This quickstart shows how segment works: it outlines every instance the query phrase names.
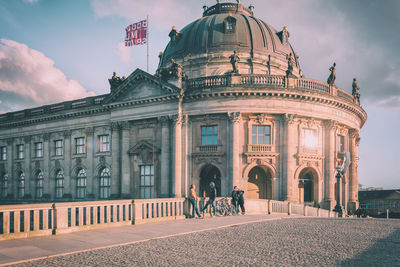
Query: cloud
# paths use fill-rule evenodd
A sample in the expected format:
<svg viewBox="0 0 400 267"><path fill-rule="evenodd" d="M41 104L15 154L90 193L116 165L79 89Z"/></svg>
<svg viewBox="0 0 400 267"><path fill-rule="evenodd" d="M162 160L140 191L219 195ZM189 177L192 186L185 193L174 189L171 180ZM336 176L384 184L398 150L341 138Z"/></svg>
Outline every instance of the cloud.
<svg viewBox="0 0 400 267"><path fill-rule="evenodd" d="M125 46L124 42L120 42L122 43L118 43L117 48L117 53L121 60L125 63L130 67L132 67L134 64L131 54L131 50L130 48Z"/></svg>
<svg viewBox="0 0 400 267"><path fill-rule="evenodd" d="M183 26L191 21L193 17L188 15L192 11L190 7L190 1L184 0L152 0L151 2L146 0L92 0L92 6L97 17L101 17L114 16L112 15L123 17L133 22L144 19L148 14L150 17L150 22L152 26L159 30L165 31L170 30L173 25L179 25ZM197 3L192 2L200 12L201 10Z"/></svg>
<svg viewBox="0 0 400 267"><path fill-rule="evenodd" d="M24 3L27 3L33 5L37 3L38 3L39 0L23 0Z"/></svg>
<svg viewBox="0 0 400 267"><path fill-rule="evenodd" d="M30 48L26 45L15 41L4 39L0 39L0 98L8 100L0 102L0 112L5 112L30 107L86 97L96 95L92 92L88 92L76 80L68 80L64 73L54 66L54 62L39 51Z"/></svg>

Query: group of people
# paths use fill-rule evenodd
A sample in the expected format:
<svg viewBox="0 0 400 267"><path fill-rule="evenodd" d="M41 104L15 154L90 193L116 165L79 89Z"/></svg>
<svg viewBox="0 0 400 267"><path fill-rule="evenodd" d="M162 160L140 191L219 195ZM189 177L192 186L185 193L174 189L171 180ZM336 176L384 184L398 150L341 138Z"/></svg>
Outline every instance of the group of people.
<svg viewBox="0 0 400 267"><path fill-rule="evenodd" d="M215 184L216 183L212 182L208 185L210 186L208 193L208 200L200 212L197 206L198 197L196 193L196 187L193 183L190 187L189 200L192 206L192 218L196 218L195 213L197 214L198 218L203 218L200 213L203 213L207 208L210 205L213 209L212 217L214 217L216 212L215 208L215 201L217 194ZM232 199L232 204L235 208L238 215L239 214L245 214L244 199L244 191L240 189L235 185L231 195ZM241 213L240 213L239 208L240 206Z"/></svg>

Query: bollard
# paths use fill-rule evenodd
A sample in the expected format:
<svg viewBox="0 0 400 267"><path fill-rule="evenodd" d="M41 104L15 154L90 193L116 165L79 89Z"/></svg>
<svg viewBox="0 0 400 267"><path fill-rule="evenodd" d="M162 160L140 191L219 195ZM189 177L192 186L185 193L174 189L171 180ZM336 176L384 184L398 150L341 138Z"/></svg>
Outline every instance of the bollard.
<svg viewBox="0 0 400 267"><path fill-rule="evenodd" d="M389 219L389 209L386 210L387 215L387 219Z"/></svg>

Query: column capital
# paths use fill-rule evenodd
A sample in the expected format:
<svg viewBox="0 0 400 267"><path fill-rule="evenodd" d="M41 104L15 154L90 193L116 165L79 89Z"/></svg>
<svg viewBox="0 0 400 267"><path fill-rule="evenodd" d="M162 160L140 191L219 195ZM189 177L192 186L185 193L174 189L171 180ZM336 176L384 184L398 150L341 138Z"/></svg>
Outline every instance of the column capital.
<svg viewBox="0 0 400 267"><path fill-rule="evenodd" d="M43 132L42 137L44 141L49 141L50 137L50 133L44 133Z"/></svg>
<svg viewBox="0 0 400 267"><path fill-rule="evenodd" d="M30 143L31 139L31 136L26 136L23 138L25 143Z"/></svg>
<svg viewBox="0 0 400 267"><path fill-rule="evenodd" d="M6 142L7 142L7 145L12 145L14 140L13 138L8 138Z"/></svg>
<svg viewBox="0 0 400 267"><path fill-rule="evenodd" d="M359 137L359 131L356 129L349 129L349 136L354 139L360 138Z"/></svg>
<svg viewBox="0 0 400 267"><path fill-rule="evenodd" d="M288 124L292 124L294 123L297 116L296 114L290 114L287 113L283 114L283 119L284 123Z"/></svg>
<svg viewBox="0 0 400 267"><path fill-rule="evenodd" d="M120 126L118 122L111 122L110 125L110 127L112 131L116 131L120 130Z"/></svg>
<svg viewBox="0 0 400 267"><path fill-rule="evenodd" d="M339 126L337 121L333 120L325 120L324 123L325 127L330 130L334 130Z"/></svg>
<svg viewBox="0 0 400 267"><path fill-rule="evenodd" d="M94 131L94 128L92 127L87 127L85 130L86 135L93 135Z"/></svg>
<svg viewBox="0 0 400 267"><path fill-rule="evenodd" d="M158 121L162 124L161 125L165 126L169 124L170 122L170 117L168 116L162 116L158 117Z"/></svg>
<svg viewBox="0 0 400 267"><path fill-rule="evenodd" d="M228 116L229 116L229 118L232 122L232 123L236 124L234 123L240 123L242 118L241 115L241 113L239 112L230 112Z"/></svg>
<svg viewBox="0 0 400 267"><path fill-rule="evenodd" d="M123 121L118 123L121 129L124 130L129 130L130 128L130 123L127 121Z"/></svg>
<svg viewBox="0 0 400 267"><path fill-rule="evenodd" d="M71 136L71 130L64 130L63 133L64 138L67 138Z"/></svg>
<svg viewBox="0 0 400 267"><path fill-rule="evenodd" d="M183 118L182 114L175 114L171 116L171 120L174 121L175 124L177 125L181 125L183 122L184 118Z"/></svg>

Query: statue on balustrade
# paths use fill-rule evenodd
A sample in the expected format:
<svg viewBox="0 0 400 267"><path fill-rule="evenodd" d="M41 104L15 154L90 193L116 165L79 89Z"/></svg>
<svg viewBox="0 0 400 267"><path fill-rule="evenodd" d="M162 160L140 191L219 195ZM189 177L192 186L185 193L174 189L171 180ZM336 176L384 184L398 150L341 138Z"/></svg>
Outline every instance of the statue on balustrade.
<svg viewBox="0 0 400 267"><path fill-rule="evenodd" d="M112 75L111 79L108 79L110 84L111 90L112 90L119 86L126 78L124 75L122 78L121 78L116 75L116 72L113 72L113 77Z"/></svg>
<svg viewBox="0 0 400 267"><path fill-rule="evenodd" d="M328 78L327 83L331 86L333 86L336 78L335 70L336 66L336 62L335 64L334 62L332 67L330 67L329 71L331 71L330 76Z"/></svg>
<svg viewBox="0 0 400 267"><path fill-rule="evenodd" d="M293 60L291 52L290 54L286 56L286 57L288 61L288 66L287 75L289 75L293 73L293 69L294 67Z"/></svg>
<svg viewBox="0 0 400 267"><path fill-rule="evenodd" d="M237 54L237 51L234 51L234 55L233 53L230 57L230 62L232 65L233 70L232 73L238 73L238 63L240 60L240 59Z"/></svg>
<svg viewBox="0 0 400 267"><path fill-rule="evenodd" d="M360 104L360 95L359 91L360 89L357 83L356 78L353 79L352 87L352 91L353 99L354 103Z"/></svg>

